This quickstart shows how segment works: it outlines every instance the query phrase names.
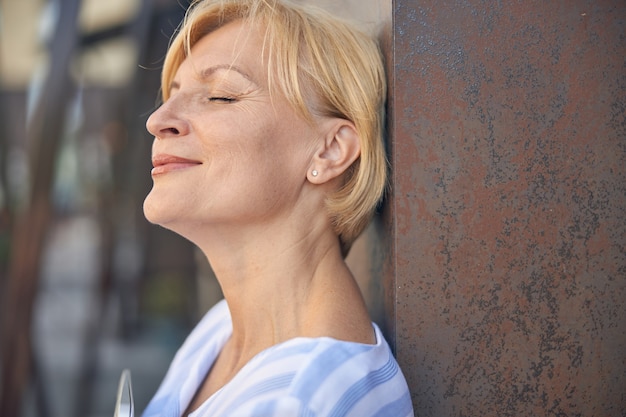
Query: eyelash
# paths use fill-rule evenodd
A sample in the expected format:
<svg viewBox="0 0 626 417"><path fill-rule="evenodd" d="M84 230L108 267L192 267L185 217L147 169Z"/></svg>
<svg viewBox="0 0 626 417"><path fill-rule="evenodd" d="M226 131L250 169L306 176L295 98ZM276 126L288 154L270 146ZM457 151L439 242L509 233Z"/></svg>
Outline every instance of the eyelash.
<svg viewBox="0 0 626 417"><path fill-rule="evenodd" d="M218 102L231 103L236 101L236 99L232 97L209 97L209 101L212 102Z"/></svg>

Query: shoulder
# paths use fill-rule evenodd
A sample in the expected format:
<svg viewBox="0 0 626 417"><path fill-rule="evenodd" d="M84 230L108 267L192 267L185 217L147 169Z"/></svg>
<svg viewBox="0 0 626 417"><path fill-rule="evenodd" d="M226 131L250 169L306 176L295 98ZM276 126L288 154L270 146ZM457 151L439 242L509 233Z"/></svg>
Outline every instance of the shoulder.
<svg viewBox="0 0 626 417"><path fill-rule="evenodd" d="M290 390L290 395L298 398L318 416L403 416L412 415L412 409L406 381L388 345L379 329L375 325L377 344L368 345L335 341L323 341L298 373Z"/></svg>
<svg viewBox="0 0 626 417"><path fill-rule="evenodd" d="M411 402L406 382L388 346L378 328L376 328L377 343L372 345L344 342L329 338L295 339L269 349L258 356L230 383L232 404L237 404L236 410L223 415L262 416L304 416L317 417L334 416L338 417L399 416L412 416Z"/></svg>

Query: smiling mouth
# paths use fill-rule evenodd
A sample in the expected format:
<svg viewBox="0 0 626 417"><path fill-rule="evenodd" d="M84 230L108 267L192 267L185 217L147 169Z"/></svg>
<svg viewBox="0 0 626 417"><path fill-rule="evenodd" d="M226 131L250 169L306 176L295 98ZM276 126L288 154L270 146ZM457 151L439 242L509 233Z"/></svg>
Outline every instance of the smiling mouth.
<svg viewBox="0 0 626 417"><path fill-rule="evenodd" d="M203 164L199 161L193 160L170 155L158 154L160 155L155 155L152 159L153 168L151 171L151 176L160 175L169 172L180 170Z"/></svg>

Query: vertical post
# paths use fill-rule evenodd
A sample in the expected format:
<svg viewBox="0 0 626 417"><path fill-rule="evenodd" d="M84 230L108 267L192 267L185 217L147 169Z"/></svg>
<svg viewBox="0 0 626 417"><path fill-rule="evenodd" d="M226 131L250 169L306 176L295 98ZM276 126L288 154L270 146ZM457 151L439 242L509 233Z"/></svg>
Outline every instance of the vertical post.
<svg viewBox="0 0 626 417"><path fill-rule="evenodd" d="M55 157L63 132L66 106L73 91L68 69L77 36L77 22L80 0L60 2L59 18L50 50L50 67L46 82L27 130L30 152L31 183L28 205L22 212L17 213L12 232L11 251L9 263L9 274L6 284L6 293L2 294L2 326L0 330L1 362L0 416L18 416L23 394L28 384L31 371L31 319L39 276L39 263L51 210L49 196L54 171Z"/></svg>
<svg viewBox="0 0 626 417"><path fill-rule="evenodd" d="M389 202L388 236L393 252L384 280L396 290L393 299L397 356L410 384L417 416L625 415L626 360L626 74L626 3L622 1L512 2L395 0L393 11L393 64L391 101L393 194Z"/></svg>

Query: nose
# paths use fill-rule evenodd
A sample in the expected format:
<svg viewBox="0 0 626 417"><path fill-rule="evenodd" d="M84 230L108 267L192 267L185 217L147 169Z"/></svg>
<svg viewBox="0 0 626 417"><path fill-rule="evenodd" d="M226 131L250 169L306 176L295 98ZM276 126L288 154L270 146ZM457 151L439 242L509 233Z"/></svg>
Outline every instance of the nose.
<svg viewBox="0 0 626 417"><path fill-rule="evenodd" d="M172 98L164 103L150 115L146 123L146 128L151 135L158 139L164 139L172 137L178 137L186 135L189 131L189 124L178 114Z"/></svg>

